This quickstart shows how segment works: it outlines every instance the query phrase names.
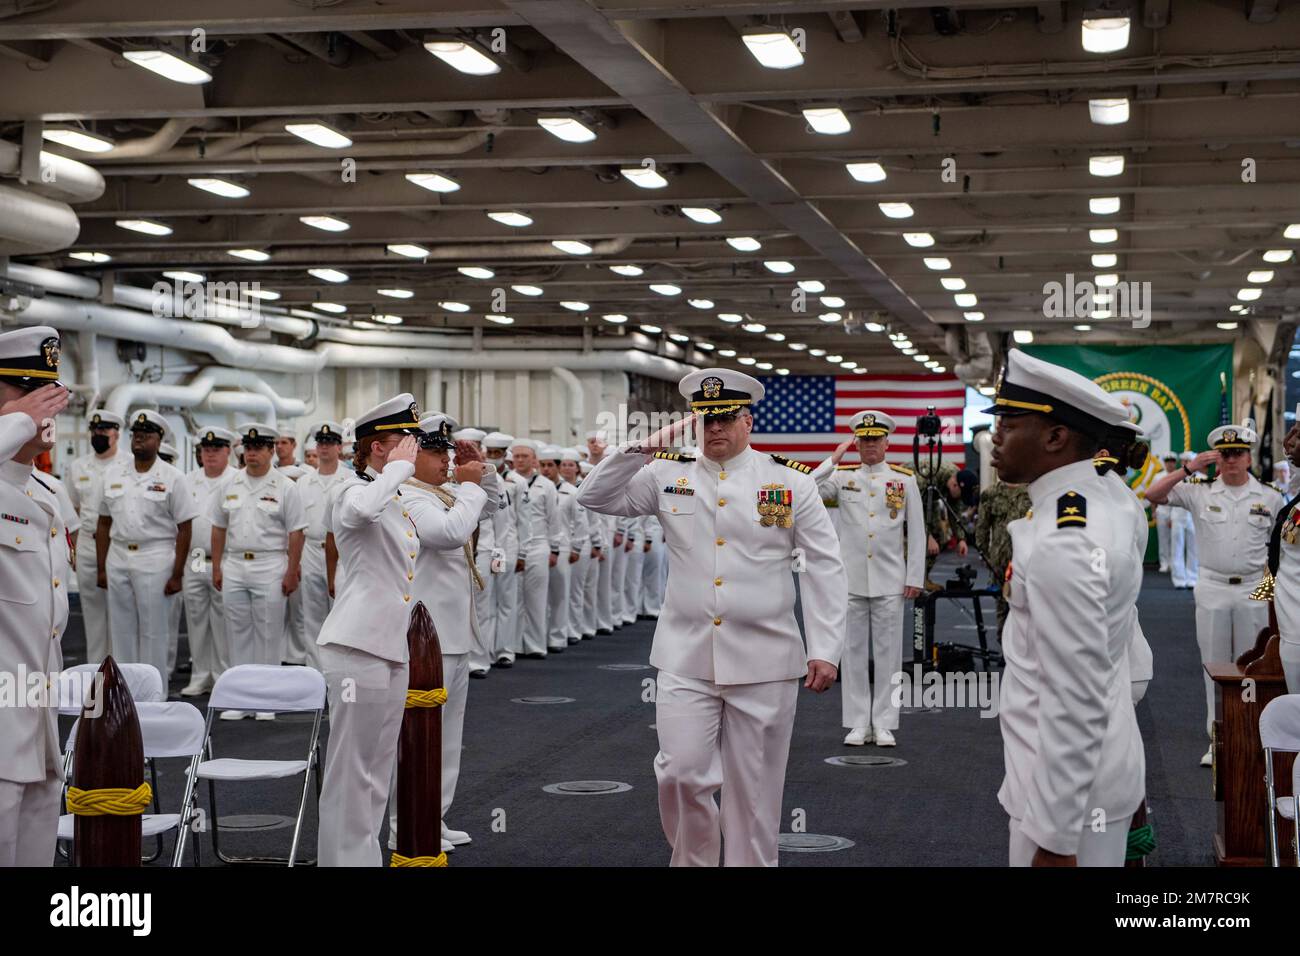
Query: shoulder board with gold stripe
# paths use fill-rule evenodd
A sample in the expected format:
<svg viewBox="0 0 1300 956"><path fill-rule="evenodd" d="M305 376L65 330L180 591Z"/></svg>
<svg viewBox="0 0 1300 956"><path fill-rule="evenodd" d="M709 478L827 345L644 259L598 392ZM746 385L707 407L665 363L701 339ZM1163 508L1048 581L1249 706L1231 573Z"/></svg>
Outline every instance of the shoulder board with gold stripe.
<svg viewBox="0 0 1300 956"><path fill-rule="evenodd" d="M775 462L805 474L811 474L813 468L807 464L789 459L783 456L776 454L771 454L771 458Z"/></svg>
<svg viewBox="0 0 1300 956"><path fill-rule="evenodd" d="M839 464L835 467L837 471L856 471L861 465L853 464Z"/></svg>
<svg viewBox="0 0 1300 956"><path fill-rule="evenodd" d="M894 471L908 475L912 475L914 474L913 470L905 466L893 463L889 463L889 467Z"/></svg>
<svg viewBox="0 0 1300 956"><path fill-rule="evenodd" d="M1070 491L1057 498L1057 518L1056 522L1058 527L1083 527L1087 525L1086 506L1086 500L1084 496L1074 491Z"/></svg>
<svg viewBox="0 0 1300 956"><path fill-rule="evenodd" d="M658 451L654 453L653 458L663 460L690 462L695 461L694 457L675 452Z"/></svg>

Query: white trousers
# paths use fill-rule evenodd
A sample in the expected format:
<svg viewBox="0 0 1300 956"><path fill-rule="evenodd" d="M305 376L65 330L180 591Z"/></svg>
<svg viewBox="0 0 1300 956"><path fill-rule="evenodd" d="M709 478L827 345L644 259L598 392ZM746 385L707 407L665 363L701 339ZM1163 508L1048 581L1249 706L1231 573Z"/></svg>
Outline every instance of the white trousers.
<svg viewBox="0 0 1300 956"><path fill-rule="evenodd" d="M97 552L95 538L83 531L78 534L76 561L76 571L84 629L86 637L87 663L100 664L110 651L107 603L107 592L97 587Z"/></svg>
<svg viewBox="0 0 1300 956"><path fill-rule="evenodd" d="M325 619L332 607L333 599L329 597L327 567L323 542L305 541L303 551L299 590L302 621L302 628L299 635L290 634L286 660L292 663L303 663L319 669L319 649L316 642Z"/></svg>
<svg viewBox="0 0 1300 956"><path fill-rule="evenodd" d="M567 631L567 636L572 639L579 639L585 634L595 633L587 629L584 614L584 604L586 592L586 582L591 560L589 544L584 543L580 558L576 563L569 565L570 573Z"/></svg>
<svg viewBox="0 0 1300 956"><path fill-rule="evenodd" d="M1254 645L1258 632L1268 624L1268 602L1249 600L1249 596L1262 577L1262 573L1245 574L1242 584L1231 585L1210 579L1208 571L1198 579L1194 592L1196 607L1196 633L1202 664L1213 662L1230 662ZM1215 685L1208 675L1203 673L1207 704L1206 733L1210 735L1213 720Z"/></svg>
<svg viewBox="0 0 1300 956"><path fill-rule="evenodd" d="M623 605L625 579L628 554L625 550L625 542L612 549L610 557L610 581L608 591L610 602L610 611L611 627L618 627L622 625L626 618Z"/></svg>
<svg viewBox="0 0 1300 956"><path fill-rule="evenodd" d="M615 558L612 548L612 535L607 535L601 550L606 560L595 562L597 569L597 582L594 598L594 613L597 629L611 631L615 624L613 610L613 570Z"/></svg>
<svg viewBox="0 0 1300 956"><path fill-rule="evenodd" d="M168 643L167 680L175 671L179 646L179 639L181 620L184 609L183 590L182 586L182 594L174 595L169 599L169 630Z"/></svg>
<svg viewBox="0 0 1300 956"><path fill-rule="evenodd" d="M641 612L641 590L644 562L643 543L638 542L627 556L624 580L624 620L630 623L634 623Z"/></svg>
<svg viewBox="0 0 1300 956"><path fill-rule="evenodd" d="M237 552L224 558L222 565L222 588L227 627L227 642L231 666L246 664L281 664L285 650L285 611L286 599L282 592L282 583L289 559L284 552L246 560Z"/></svg>
<svg viewBox="0 0 1300 956"><path fill-rule="evenodd" d="M1076 856L1078 867L1124 867L1128 835L1132 817L1131 813L1119 820L1108 821L1104 832L1094 832L1090 826L1085 826L1082 831ZM1009 843L1009 865L1013 867L1029 867L1038 848L1031 839L1022 833L1019 827L1020 821L1009 817L1010 834Z"/></svg>
<svg viewBox="0 0 1300 956"><path fill-rule="evenodd" d="M894 705L891 678L902 669L903 647L902 618L904 602L902 594L870 598L850 594L848 598L845 645L842 663L842 723L845 728L871 728L894 731L899 725L899 708ZM869 658L875 662L874 681L868 671Z"/></svg>
<svg viewBox="0 0 1300 956"><path fill-rule="evenodd" d="M301 565L299 586L284 602L285 616L283 654L282 660L289 663L306 664L307 644L302 604Z"/></svg>
<svg viewBox="0 0 1300 956"><path fill-rule="evenodd" d="M549 560L549 547L544 543L539 547L532 547L526 556L526 567L521 576L520 603L521 642L523 653L546 653L548 640L547 613L550 575Z"/></svg>
<svg viewBox="0 0 1300 956"><path fill-rule="evenodd" d="M0 780L0 867L50 867L54 864L62 784L59 774L55 773L38 782L22 783Z"/></svg>
<svg viewBox="0 0 1300 956"><path fill-rule="evenodd" d="M203 562L201 570L195 570L191 563L187 564L183 579L183 593L192 666L190 684L196 686L206 683L210 684L229 666L222 595L212 584L211 562L209 558Z"/></svg>
<svg viewBox="0 0 1300 956"><path fill-rule="evenodd" d="M330 715L326 763L319 806L318 858L320 866L382 866L382 855L379 840L393 772L408 683L408 664L389 661L347 646L328 644L320 647L320 661L328 687Z"/></svg>
<svg viewBox="0 0 1300 956"><path fill-rule="evenodd" d="M165 692L169 676L168 659L171 606L175 597L164 594L165 585L171 575L175 554L173 545L165 545L131 553L119 545L111 545L106 564L108 591L107 598L112 654L118 662L153 664L162 677Z"/></svg>
<svg viewBox="0 0 1300 956"><path fill-rule="evenodd" d="M496 640L498 611L498 584L502 581L509 582L508 571L495 575L491 573L491 549L480 548L475 565L483 584L483 589L472 586L474 609L477 620L477 630L468 659L470 670L483 671L491 667Z"/></svg>
<svg viewBox="0 0 1300 956"><path fill-rule="evenodd" d="M1295 694L1300 692L1300 644L1290 642L1282 639L1279 643L1279 651L1288 693Z"/></svg>
<svg viewBox="0 0 1300 956"><path fill-rule="evenodd" d="M1171 530L1170 505L1159 505L1154 508L1158 543L1158 557L1160 570L1165 571L1169 570L1171 549Z"/></svg>
<svg viewBox="0 0 1300 956"><path fill-rule="evenodd" d="M570 592L571 575L573 566L569 562L569 551L562 551L558 557L555 567L549 568L547 607L548 628L547 649L563 650L568 645Z"/></svg>
<svg viewBox="0 0 1300 956"><path fill-rule="evenodd" d="M443 656L443 672L448 701L441 707L441 799L440 818L444 820L453 802L460 769L464 723L469 681L469 654L450 654ZM397 768L395 764L393 772L392 787L389 805L390 842L395 841L398 827L396 790L397 786Z"/></svg>
<svg viewBox="0 0 1300 956"><path fill-rule="evenodd" d="M661 541L654 540L650 551L643 555L643 572L641 585L642 607L643 612L649 615L658 616L662 607L662 574L661 563L666 560L663 550L664 546Z"/></svg>
<svg viewBox="0 0 1300 956"><path fill-rule="evenodd" d="M726 866L777 866L782 797L799 679L736 685L719 685L711 681L684 677L660 670L657 677L656 722L660 750L654 761L662 826L672 850L672 866L718 866L721 840L726 842ZM720 809L713 797L720 790Z"/></svg>
<svg viewBox="0 0 1300 956"><path fill-rule="evenodd" d="M518 653L522 653L522 636L520 602L524 574L509 566L496 585L496 606L497 612L494 654L497 660L513 661Z"/></svg>
<svg viewBox="0 0 1300 956"><path fill-rule="evenodd" d="M1177 587L1189 587L1197 584L1199 561L1197 551L1195 528L1190 512L1181 508L1171 508L1170 541L1170 567L1172 583Z"/></svg>
<svg viewBox="0 0 1300 956"><path fill-rule="evenodd" d="M601 571L600 567L604 562L590 556L589 551L583 582L581 620L581 630L584 635L594 636L599 626L597 613L599 600L598 591Z"/></svg>

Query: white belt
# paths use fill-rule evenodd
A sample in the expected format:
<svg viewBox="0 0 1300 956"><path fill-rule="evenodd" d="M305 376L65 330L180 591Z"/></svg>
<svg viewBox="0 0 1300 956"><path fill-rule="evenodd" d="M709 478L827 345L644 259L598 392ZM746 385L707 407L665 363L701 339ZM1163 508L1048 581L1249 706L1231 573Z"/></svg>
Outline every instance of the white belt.
<svg viewBox="0 0 1300 956"><path fill-rule="evenodd" d="M1239 574L1225 574L1202 567L1198 571L1198 578L1225 585L1238 585L1247 584L1253 587L1263 580L1265 568L1261 567L1257 569L1245 571Z"/></svg>

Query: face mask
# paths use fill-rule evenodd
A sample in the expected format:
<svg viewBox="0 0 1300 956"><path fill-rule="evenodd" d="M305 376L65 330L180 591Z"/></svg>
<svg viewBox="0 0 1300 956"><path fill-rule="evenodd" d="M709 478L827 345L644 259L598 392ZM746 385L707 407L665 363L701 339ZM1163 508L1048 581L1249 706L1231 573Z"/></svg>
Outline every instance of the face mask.
<svg viewBox="0 0 1300 956"><path fill-rule="evenodd" d="M91 437L91 446L97 454L102 454L108 450L110 446L110 440L109 436L102 434L93 434Z"/></svg>

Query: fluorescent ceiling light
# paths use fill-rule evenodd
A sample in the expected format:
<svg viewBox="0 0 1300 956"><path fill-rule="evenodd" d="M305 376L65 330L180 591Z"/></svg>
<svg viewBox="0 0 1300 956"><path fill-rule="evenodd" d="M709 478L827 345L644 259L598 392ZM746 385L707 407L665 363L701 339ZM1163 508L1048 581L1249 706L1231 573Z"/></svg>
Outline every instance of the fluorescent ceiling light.
<svg viewBox="0 0 1300 956"><path fill-rule="evenodd" d="M426 50L461 73L477 76L483 76L499 73L501 68L497 61L482 51L476 44L453 38L429 38L424 41L423 45Z"/></svg>
<svg viewBox="0 0 1300 956"><path fill-rule="evenodd" d="M884 331L885 326L877 322L867 322L865 325L865 329L869 332L878 333Z"/></svg>
<svg viewBox="0 0 1300 956"><path fill-rule="evenodd" d="M846 304L846 300L839 296L822 296L820 299L821 304L826 307L832 309L836 309L843 308Z"/></svg>
<svg viewBox="0 0 1300 956"><path fill-rule="evenodd" d="M763 266L773 273L782 274L788 274L795 271L795 266L790 262L783 260L768 260L763 262Z"/></svg>
<svg viewBox="0 0 1300 956"><path fill-rule="evenodd" d="M890 218L899 219L909 218L914 215L914 211L910 204L903 202L882 202L878 204L880 211Z"/></svg>
<svg viewBox="0 0 1300 956"><path fill-rule="evenodd" d="M1237 314L1243 314L1248 311L1247 307L1239 303L1234 303L1228 307L1230 312Z"/></svg>
<svg viewBox="0 0 1300 956"><path fill-rule="evenodd" d="M1078 332L1086 332L1091 330L1091 325L1084 324L1073 325L1073 329Z"/></svg>
<svg viewBox="0 0 1300 956"><path fill-rule="evenodd" d="M797 286L806 293L818 294L824 292L826 287L822 281L818 280L797 280Z"/></svg>
<svg viewBox="0 0 1300 956"><path fill-rule="evenodd" d="M942 365L934 366L932 370L934 374L941 374L946 372L946 367Z"/></svg>
<svg viewBox="0 0 1300 956"><path fill-rule="evenodd" d="M681 207L682 214L694 221L701 224L716 224L722 221L721 215L713 209L706 207Z"/></svg>
<svg viewBox="0 0 1300 956"><path fill-rule="evenodd" d="M766 326L760 323L754 323L753 322L742 325L742 330L756 334L766 332Z"/></svg>
<svg viewBox="0 0 1300 956"><path fill-rule="evenodd" d="M838 135L850 132L851 124L848 118L838 106L810 106L802 110L803 115L811 128L817 133L827 135Z"/></svg>
<svg viewBox="0 0 1300 956"><path fill-rule="evenodd" d="M951 269L951 263L948 258L940 257L925 257L923 261L926 267L933 271L945 271Z"/></svg>
<svg viewBox="0 0 1300 956"><path fill-rule="evenodd" d="M409 258L426 258L429 254L429 249L415 244L405 243L387 244L388 251Z"/></svg>
<svg viewBox="0 0 1300 956"><path fill-rule="evenodd" d="M877 162L855 162L846 164L845 168L852 178L859 182L872 183L883 181L887 178L886 172L881 164Z"/></svg>
<svg viewBox="0 0 1300 956"><path fill-rule="evenodd" d="M980 311L968 311L963 313L963 316L966 321L973 322L979 322L984 320L985 316L984 312Z"/></svg>
<svg viewBox="0 0 1300 956"><path fill-rule="evenodd" d="M674 332L670 332L668 335L669 339L678 343L684 343L689 341L690 337L682 333Z"/></svg>
<svg viewBox="0 0 1300 956"><path fill-rule="evenodd" d="M327 215L309 215L298 217L300 222L311 227L325 231L340 232L350 229L350 224L342 219Z"/></svg>
<svg viewBox="0 0 1300 956"><path fill-rule="evenodd" d="M349 147L353 145L352 139L335 127L329 124L318 122L295 123L291 122L285 125L285 131L314 145L329 149L339 149Z"/></svg>
<svg viewBox="0 0 1300 956"><path fill-rule="evenodd" d="M808 349L808 346L804 343L800 343L796 342L794 343L789 343L788 348L794 351L804 351Z"/></svg>
<svg viewBox="0 0 1300 956"><path fill-rule="evenodd" d="M79 151L91 153L102 153L112 150L115 146L114 141L110 138L86 131L73 128L61 127L47 127L42 130L42 135L44 139Z"/></svg>
<svg viewBox="0 0 1300 956"><path fill-rule="evenodd" d="M1274 250L1268 250L1263 253L1263 260L1270 263L1284 263L1290 260L1294 254L1292 250L1286 249L1276 249Z"/></svg>
<svg viewBox="0 0 1300 956"><path fill-rule="evenodd" d="M1110 228L1104 228L1100 229L1089 229L1089 236L1091 242L1099 244L1105 244L1117 241L1118 237L1117 230Z"/></svg>
<svg viewBox="0 0 1300 956"><path fill-rule="evenodd" d="M420 173L405 173L405 179L418 186L437 193L448 193L458 191L461 187L459 182L441 173L424 172Z"/></svg>
<svg viewBox="0 0 1300 956"><path fill-rule="evenodd" d="M673 296L681 294L681 288L671 283L655 283L649 285L650 290L665 296Z"/></svg>
<svg viewBox="0 0 1300 956"><path fill-rule="evenodd" d="M919 350L912 346L909 346L901 349L902 354L909 356L912 356L918 354Z"/></svg>
<svg viewBox="0 0 1300 956"><path fill-rule="evenodd" d="M281 294L272 290L254 289L249 288L243 291L243 295L253 298L270 301L280 300Z"/></svg>
<svg viewBox="0 0 1300 956"><path fill-rule="evenodd" d="M564 141L572 143L584 143L592 141L596 138L596 133L591 127L576 117L567 115L555 115L551 116L539 116L536 121L540 127L552 135Z"/></svg>
<svg viewBox="0 0 1300 956"><path fill-rule="evenodd" d="M1107 288L1117 286L1119 279L1118 275L1114 273L1109 273L1105 274L1099 274L1095 276L1095 283L1100 288Z"/></svg>
<svg viewBox="0 0 1300 956"><path fill-rule="evenodd" d="M484 315L484 319L491 322L502 325L510 325L514 323L513 317L506 315L492 313Z"/></svg>
<svg viewBox="0 0 1300 956"><path fill-rule="evenodd" d="M1115 125L1122 124L1128 121L1130 113L1128 98L1089 99L1089 110L1091 122L1098 125Z"/></svg>
<svg viewBox="0 0 1300 956"><path fill-rule="evenodd" d="M1089 174L1100 177L1108 177L1117 176L1123 173L1125 166L1125 159L1123 155L1101 155L1089 157Z"/></svg>
<svg viewBox="0 0 1300 956"><path fill-rule="evenodd" d="M559 302L562 308L577 312L583 312L589 310L589 304L585 302L572 300Z"/></svg>
<svg viewBox="0 0 1300 956"><path fill-rule="evenodd" d="M787 376L790 374L790 370L787 368L776 368L776 374L780 376Z"/></svg>
<svg viewBox="0 0 1300 956"><path fill-rule="evenodd" d="M584 242L576 240L554 240L550 243L553 247L568 254L578 256L591 254L594 250L590 245Z"/></svg>
<svg viewBox="0 0 1300 956"><path fill-rule="evenodd" d="M470 307L468 304L457 301L438 301L438 306L444 310L459 313L463 313L469 311Z"/></svg>
<svg viewBox="0 0 1300 956"><path fill-rule="evenodd" d="M312 307L322 311L336 314L340 314L347 311L346 306L333 302L312 302Z"/></svg>
<svg viewBox="0 0 1300 956"><path fill-rule="evenodd" d="M1118 212L1121 206L1120 197L1114 196L1112 197L1093 197L1089 199L1089 208L1091 213L1097 215L1109 215Z"/></svg>
<svg viewBox="0 0 1300 956"><path fill-rule="evenodd" d="M218 178L200 178L187 178L188 184L195 188L205 191L224 198L245 198L251 193L247 188L232 182Z"/></svg>
<svg viewBox="0 0 1300 956"><path fill-rule="evenodd" d="M815 357L821 357L826 355L826 350L818 348L813 348L808 350L808 354Z"/></svg>
<svg viewBox="0 0 1300 956"><path fill-rule="evenodd" d="M1105 305L1111 303L1112 299L1112 294L1108 291L1101 291L1094 295L1094 302L1096 303Z"/></svg>
<svg viewBox="0 0 1300 956"><path fill-rule="evenodd" d="M621 276L634 277L644 274L644 269L634 264L618 265L610 266L610 270Z"/></svg>
<svg viewBox="0 0 1300 956"><path fill-rule="evenodd" d="M105 253L94 251L78 251L69 253L69 257L82 261L99 264L105 263L112 260L111 255Z"/></svg>
<svg viewBox="0 0 1300 956"><path fill-rule="evenodd" d="M908 232L903 234L905 241L911 246L919 248L925 248L933 246L935 243L933 236L927 232L913 233L915 232Z"/></svg>
<svg viewBox="0 0 1300 956"><path fill-rule="evenodd" d="M540 287L531 285L511 285L512 290L527 296L534 297L542 295L544 290Z"/></svg>
<svg viewBox="0 0 1300 956"><path fill-rule="evenodd" d="M640 188L649 189L659 189L667 186L669 182L654 168L649 168L642 166L620 167L620 174L627 180Z"/></svg>
<svg viewBox="0 0 1300 956"><path fill-rule="evenodd" d="M963 308L972 308L978 304L978 300L976 295L972 293L959 293L954 296L954 300L957 306Z"/></svg>
<svg viewBox="0 0 1300 956"><path fill-rule="evenodd" d="M639 327L641 330L650 334L657 334L663 331L660 326L649 324L641 324Z"/></svg>
<svg viewBox="0 0 1300 956"><path fill-rule="evenodd" d="M720 320L727 323L734 324L742 322L744 317L742 315L733 313L721 313L717 316Z"/></svg>
<svg viewBox="0 0 1300 956"><path fill-rule="evenodd" d="M1114 17L1110 18L1088 19L1082 20L1081 39L1083 49L1088 52L1097 53L1110 53L1125 49L1129 43L1130 21L1129 17Z"/></svg>
<svg viewBox="0 0 1300 956"><path fill-rule="evenodd" d="M1284 238L1289 239L1300 239L1300 223L1294 223L1287 226L1284 231Z"/></svg>
<svg viewBox="0 0 1300 956"><path fill-rule="evenodd" d="M164 236L171 235L173 231L170 227L152 220L136 219L119 219L114 222L119 227L131 231L154 236Z"/></svg>
<svg viewBox="0 0 1300 956"><path fill-rule="evenodd" d="M705 351L712 351L717 347L708 342L700 341L695 343L695 348Z"/></svg>
<svg viewBox="0 0 1300 956"><path fill-rule="evenodd" d="M834 323L842 321L842 315L837 312L827 312L818 316L819 320L825 323Z"/></svg>
<svg viewBox="0 0 1300 956"><path fill-rule="evenodd" d="M534 220L526 214L516 211L495 211L486 213L490 219L503 225L515 228L523 228L532 225Z"/></svg>
<svg viewBox="0 0 1300 956"><path fill-rule="evenodd" d="M122 53L123 58L134 64L175 82L190 85L197 85L212 81L211 73L199 66L168 52L160 50L127 50Z"/></svg>
<svg viewBox="0 0 1300 956"><path fill-rule="evenodd" d="M606 314L602 316L604 321L613 324L624 324L629 320L626 314Z"/></svg>
<svg viewBox="0 0 1300 956"><path fill-rule="evenodd" d="M398 325L403 323L403 317L393 314L376 314L371 316L374 321L389 325Z"/></svg>
<svg viewBox="0 0 1300 956"><path fill-rule="evenodd" d="M757 359L750 357L741 357L737 360L740 364L748 366L757 364Z"/></svg>
<svg viewBox="0 0 1300 956"><path fill-rule="evenodd" d="M495 274L493 270L484 267L470 266L461 266L456 270L461 274L471 278L484 280L494 278Z"/></svg>
<svg viewBox="0 0 1300 956"><path fill-rule="evenodd" d="M918 362L922 364L930 360L930 355L923 353L920 353L912 355L913 360Z"/></svg>
<svg viewBox="0 0 1300 956"><path fill-rule="evenodd" d="M249 261L260 262L266 261L271 258L270 254L260 250L249 248L227 250L227 254L233 257Z"/></svg>
<svg viewBox="0 0 1300 956"><path fill-rule="evenodd" d="M763 361L765 362L758 362L755 367L760 370L769 371L773 369L773 364L770 362Z"/></svg>
<svg viewBox="0 0 1300 956"><path fill-rule="evenodd" d="M781 342L785 341L786 336L780 332L767 332L764 337L775 342Z"/></svg>
<svg viewBox="0 0 1300 956"><path fill-rule="evenodd" d="M341 283L349 281L349 275L344 272L330 268L312 268L307 270L309 274L324 281L335 283Z"/></svg>
<svg viewBox="0 0 1300 956"><path fill-rule="evenodd" d="M726 348L717 350L720 357L733 358L738 354L734 349Z"/></svg>
<svg viewBox="0 0 1300 956"><path fill-rule="evenodd" d="M1256 270L1250 272L1247 277L1248 282L1254 284L1261 284L1269 282L1273 279L1275 273L1271 270Z"/></svg>
<svg viewBox="0 0 1300 956"><path fill-rule="evenodd" d="M846 361L839 363L842 368L850 370L857 368L857 363L853 361Z"/></svg>
<svg viewBox="0 0 1300 956"><path fill-rule="evenodd" d="M705 310L713 308L715 304L712 300L700 298L687 299L689 305L695 308Z"/></svg>
<svg viewBox="0 0 1300 956"><path fill-rule="evenodd" d="M1216 323L1217 328L1227 331L1238 329L1238 322L1234 321L1224 321Z"/></svg>
<svg viewBox="0 0 1300 956"><path fill-rule="evenodd" d="M414 296L414 291L400 288L382 288L377 290L378 294L384 295L388 297L403 299L408 299Z"/></svg>
<svg viewBox="0 0 1300 956"><path fill-rule="evenodd" d="M934 369L939 365L938 361L933 359L925 362L924 364L926 368Z"/></svg>
<svg viewBox="0 0 1300 956"><path fill-rule="evenodd" d="M788 32L773 26L759 25L745 28L742 32L742 40L748 50L761 65L770 69L788 69L800 66L804 61L803 54Z"/></svg>
<svg viewBox="0 0 1300 956"><path fill-rule="evenodd" d="M726 239L727 244L738 251L745 252L751 252L758 251L762 246L758 240L752 237L743 236L741 237L730 237Z"/></svg>
<svg viewBox="0 0 1300 956"><path fill-rule="evenodd" d="M206 279L205 275L186 271L163 271L162 276L185 282L203 283Z"/></svg>
<svg viewBox="0 0 1300 956"><path fill-rule="evenodd" d="M1096 253L1091 255L1091 263L1094 268L1113 268L1117 263L1117 255L1112 253Z"/></svg>
<svg viewBox="0 0 1300 956"><path fill-rule="evenodd" d="M1260 298L1263 290L1258 288L1243 288L1237 291L1237 298L1241 301L1254 301Z"/></svg>
<svg viewBox="0 0 1300 956"><path fill-rule="evenodd" d="M1013 337L1015 342L1019 344L1028 344L1032 343L1034 339L1034 333L1030 330L1022 330L1013 330Z"/></svg>
<svg viewBox="0 0 1300 956"><path fill-rule="evenodd" d="M944 289L950 291L960 291L966 288L966 283L963 278L955 277L942 277L941 284Z"/></svg>

